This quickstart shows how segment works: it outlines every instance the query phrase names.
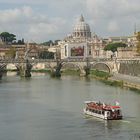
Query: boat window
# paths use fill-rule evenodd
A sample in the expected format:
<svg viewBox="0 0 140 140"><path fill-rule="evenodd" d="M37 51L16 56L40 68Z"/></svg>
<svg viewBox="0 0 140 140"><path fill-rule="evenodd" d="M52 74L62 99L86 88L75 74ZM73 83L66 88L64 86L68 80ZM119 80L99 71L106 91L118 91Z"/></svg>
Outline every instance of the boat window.
<svg viewBox="0 0 140 140"><path fill-rule="evenodd" d="M117 112L118 116L120 114L120 110L118 110Z"/></svg>
<svg viewBox="0 0 140 140"><path fill-rule="evenodd" d="M102 111L103 116L104 115L104 111Z"/></svg>
<svg viewBox="0 0 140 140"><path fill-rule="evenodd" d="M110 114L110 112L107 112L108 117Z"/></svg>

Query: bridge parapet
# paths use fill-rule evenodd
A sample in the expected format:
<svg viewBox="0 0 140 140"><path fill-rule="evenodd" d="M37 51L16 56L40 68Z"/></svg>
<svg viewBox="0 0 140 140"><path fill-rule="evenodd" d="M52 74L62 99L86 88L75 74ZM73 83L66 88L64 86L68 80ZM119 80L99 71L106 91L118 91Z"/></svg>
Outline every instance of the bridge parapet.
<svg viewBox="0 0 140 140"><path fill-rule="evenodd" d="M99 69L100 68L106 65L108 68L110 72L118 72L120 68L120 64L123 63L135 63L140 64L140 58L112 58L94 58L96 59L90 58L70 58L66 59L29 59L0 59L0 65L1 65L0 69L1 69L6 66L4 65L13 64L17 67L23 65L25 66L26 62L27 64L27 60L28 60L28 63L32 66L34 65L35 66L38 64L44 64L44 67L47 68L51 69L51 70L55 69L58 65L58 64L62 64L62 66L68 64L72 64L78 67L81 71L85 70L85 67L92 68L96 65L97 67L97 64ZM102 65L102 66L98 66L100 65Z"/></svg>
<svg viewBox="0 0 140 140"><path fill-rule="evenodd" d="M64 62L84 62L88 61L90 62L94 62L101 61L99 62L104 61L114 61L112 59L108 58L102 58L98 59L100 58L96 59L98 58L93 59L89 58L81 59L83 58L69 58L67 59L29 59L27 60L31 63L38 62L57 62L57 61L61 62L59 61ZM26 59L0 59L0 63L26 63Z"/></svg>
<svg viewBox="0 0 140 140"><path fill-rule="evenodd" d="M132 59L128 58L124 58L126 59L117 59L116 62L119 63L135 63L140 64L140 58L130 58Z"/></svg>
<svg viewBox="0 0 140 140"><path fill-rule="evenodd" d="M110 58L75 58L59 59L28 59L31 63L38 62L56 62L58 61L61 62L59 61L64 62L87 62L85 61L94 62L100 62L115 61L119 62L122 61L132 61L136 60L140 61L140 57L138 58L112 58L114 59ZM14 59L8 58L10 59L0 59L0 63L25 63L26 61L26 59Z"/></svg>

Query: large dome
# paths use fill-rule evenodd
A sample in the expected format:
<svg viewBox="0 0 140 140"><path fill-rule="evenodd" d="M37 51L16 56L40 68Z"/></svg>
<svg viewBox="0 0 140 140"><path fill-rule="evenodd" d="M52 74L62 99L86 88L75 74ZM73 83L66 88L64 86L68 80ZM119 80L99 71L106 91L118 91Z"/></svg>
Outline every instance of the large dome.
<svg viewBox="0 0 140 140"><path fill-rule="evenodd" d="M74 27L73 36L77 38L90 38L91 37L90 26L86 23L85 22L83 17L82 14L78 22Z"/></svg>

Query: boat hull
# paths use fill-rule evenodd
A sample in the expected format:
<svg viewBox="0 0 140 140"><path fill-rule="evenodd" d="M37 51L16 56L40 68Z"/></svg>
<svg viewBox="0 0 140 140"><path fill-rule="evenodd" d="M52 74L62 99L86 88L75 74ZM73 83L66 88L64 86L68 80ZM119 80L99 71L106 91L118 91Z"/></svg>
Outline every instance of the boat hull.
<svg viewBox="0 0 140 140"><path fill-rule="evenodd" d="M91 116L92 116L105 120L118 120L122 119L122 116L117 116L116 118L114 117L108 117L102 114L100 114L94 113L88 110L87 111L84 107L84 114Z"/></svg>
<svg viewBox="0 0 140 140"><path fill-rule="evenodd" d="M91 112L85 109L84 110L84 114L91 116L92 116L106 120L108 119L103 115Z"/></svg>

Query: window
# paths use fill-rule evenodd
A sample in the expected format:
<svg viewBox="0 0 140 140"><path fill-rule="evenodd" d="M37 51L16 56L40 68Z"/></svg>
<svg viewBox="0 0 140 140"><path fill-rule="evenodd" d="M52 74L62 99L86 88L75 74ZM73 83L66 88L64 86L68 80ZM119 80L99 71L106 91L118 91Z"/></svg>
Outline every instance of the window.
<svg viewBox="0 0 140 140"><path fill-rule="evenodd" d="M65 46L65 56L67 56L67 46Z"/></svg>
<svg viewBox="0 0 140 140"><path fill-rule="evenodd" d="M91 46L89 46L89 55L91 55Z"/></svg>

